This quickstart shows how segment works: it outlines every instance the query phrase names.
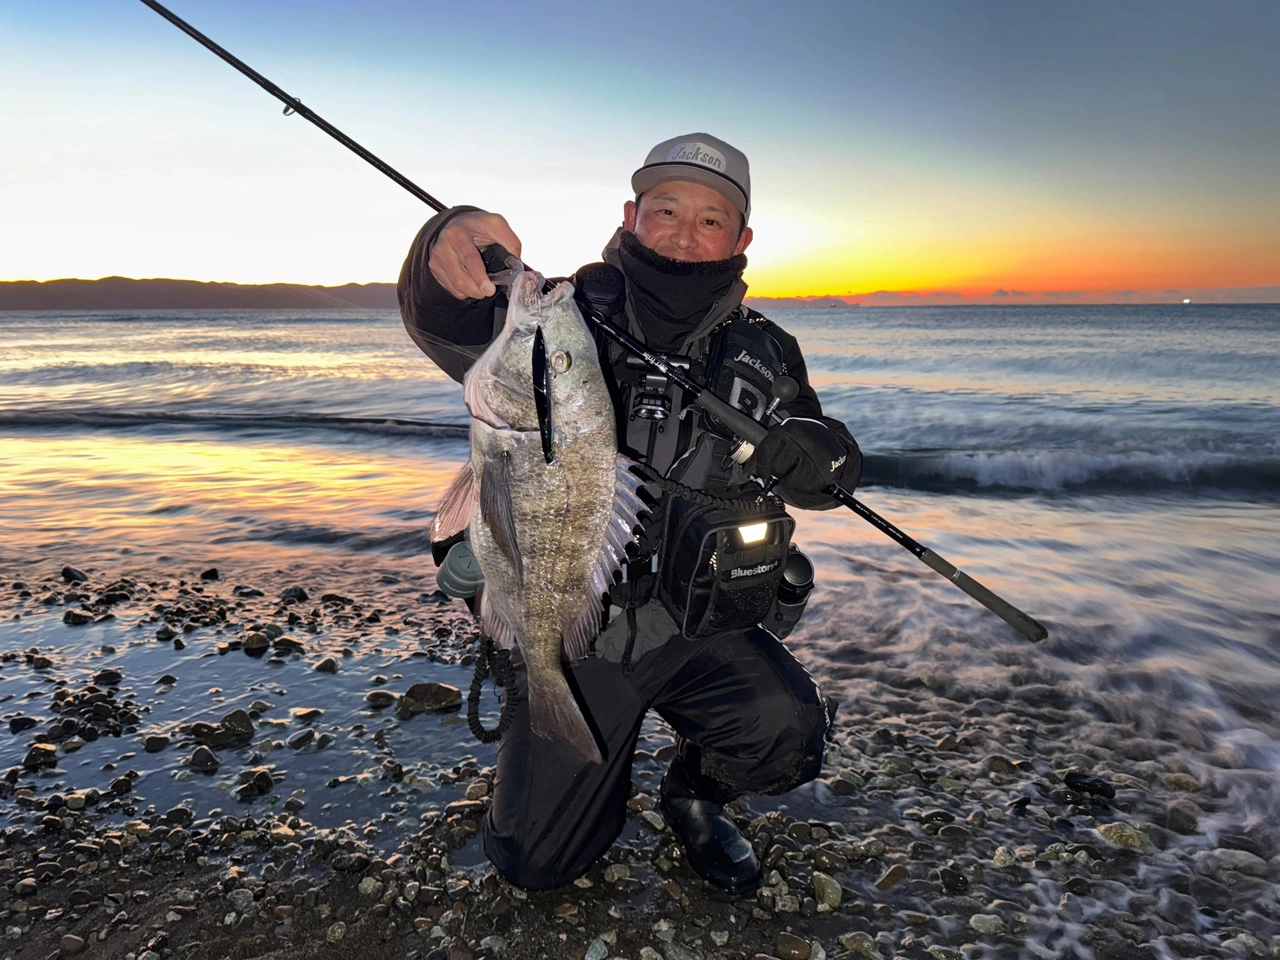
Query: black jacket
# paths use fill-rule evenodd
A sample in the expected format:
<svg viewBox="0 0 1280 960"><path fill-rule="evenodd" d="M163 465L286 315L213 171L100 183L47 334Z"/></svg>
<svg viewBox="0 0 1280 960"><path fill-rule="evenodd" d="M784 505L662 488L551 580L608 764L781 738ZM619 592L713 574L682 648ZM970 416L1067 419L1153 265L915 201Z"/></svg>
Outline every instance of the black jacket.
<svg viewBox="0 0 1280 960"><path fill-rule="evenodd" d="M410 338L448 375L458 382L500 331L503 318L493 299L458 300L442 287L427 267L433 241L452 217L478 208L462 206L448 210L427 221L413 242L399 277L398 292L401 314ZM739 465L727 463L729 439L709 436L697 417L671 418L669 431L652 421L638 423L630 413L628 385L637 379L637 363L629 363L621 348L601 343L603 366L612 373L620 447L634 458L642 460L672 478L700 488L726 490L746 483L750 477ZM845 444L849 454L839 483L851 491L860 479L862 458L858 446L844 424L822 415L821 403L808 381L804 359L795 338L766 318L741 305L747 286L740 279L686 337L680 353L692 358L696 374L699 362L705 361L715 332L732 320L746 320L774 339L781 353L782 372L796 380L800 388L797 398L779 409L780 415L822 420ZM796 496L780 491L788 502L805 509L831 509L838 502L824 495ZM625 317L631 335L645 341L645 331L628 301ZM605 248L605 259L621 269L617 234ZM688 401L677 395L672 412L680 412Z"/></svg>

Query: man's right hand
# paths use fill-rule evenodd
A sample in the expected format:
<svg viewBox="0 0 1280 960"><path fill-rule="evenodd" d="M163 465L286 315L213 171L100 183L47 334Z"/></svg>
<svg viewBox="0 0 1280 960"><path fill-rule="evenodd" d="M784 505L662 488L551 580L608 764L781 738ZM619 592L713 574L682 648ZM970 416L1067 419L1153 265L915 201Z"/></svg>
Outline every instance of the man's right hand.
<svg viewBox="0 0 1280 960"><path fill-rule="evenodd" d="M521 253L521 242L501 215L480 211L472 211L457 216L450 220L434 240L427 264L433 276L450 294L459 299L484 299L494 295L497 289L489 278L479 252L481 248L497 243L518 258Z"/></svg>

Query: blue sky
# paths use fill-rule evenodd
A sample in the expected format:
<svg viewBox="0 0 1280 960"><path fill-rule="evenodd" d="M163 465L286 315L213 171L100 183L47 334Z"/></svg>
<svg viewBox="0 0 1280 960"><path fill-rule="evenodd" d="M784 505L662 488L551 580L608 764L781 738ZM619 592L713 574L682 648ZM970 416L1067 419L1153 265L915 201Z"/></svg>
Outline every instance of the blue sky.
<svg viewBox="0 0 1280 960"><path fill-rule="evenodd" d="M630 173L657 140L702 128L739 145L753 160L755 241L749 278L759 293L926 289L1280 286L1280 3L817 3L469 4L276 0L171 0L171 8L439 197L503 211L525 241L528 260L559 273L594 258L618 221ZM297 117L284 118L275 101L136 0L0 1L0 196L11 224L0 244L0 279L124 275L331 283L392 279L426 208Z"/></svg>

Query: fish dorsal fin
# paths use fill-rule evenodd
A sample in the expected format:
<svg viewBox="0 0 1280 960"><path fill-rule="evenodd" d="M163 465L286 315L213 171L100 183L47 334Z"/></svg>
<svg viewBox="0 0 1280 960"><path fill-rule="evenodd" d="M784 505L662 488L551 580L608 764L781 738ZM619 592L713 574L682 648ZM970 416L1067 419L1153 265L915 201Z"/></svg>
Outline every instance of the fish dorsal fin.
<svg viewBox="0 0 1280 960"><path fill-rule="evenodd" d="M510 454L505 451L501 457L488 459L484 463L480 487L480 513L494 539L495 543L515 572L517 584L523 583L523 569L514 517L514 512L510 494Z"/></svg>
<svg viewBox="0 0 1280 960"><path fill-rule="evenodd" d="M601 622L600 599L612 584L625 558L624 545L634 538L634 533L639 524L639 516L649 509L637 493L642 480L631 472L632 461L621 453L616 455L616 479L612 513L599 555L592 572L588 604L563 628L563 649L571 661L589 656L591 643L599 633Z"/></svg>
<svg viewBox="0 0 1280 960"><path fill-rule="evenodd" d="M440 542L448 539L465 529L470 524L476 508L478 491L474 482L474 472L469 461L457 474L443 497L432 525L430 534L432 542Z"/></svg>

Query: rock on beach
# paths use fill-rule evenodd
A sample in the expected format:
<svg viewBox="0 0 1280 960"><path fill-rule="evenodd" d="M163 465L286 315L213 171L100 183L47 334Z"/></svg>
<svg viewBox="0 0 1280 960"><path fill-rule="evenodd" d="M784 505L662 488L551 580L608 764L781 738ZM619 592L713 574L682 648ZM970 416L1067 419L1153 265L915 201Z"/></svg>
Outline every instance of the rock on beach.
<svg viewBox="0 0 1280 960"><path fill-rule="evenodd" d="M460 689L448 684L429 682L414 684L397 701L397 713L406 718L418 713L439 712L456 709L461 705L462 697Z"/></svg>
<svg viewBox="0 0 1280 960"><path fill-rule="evenodd" d="M265 633L253 631L245 635L243 642L243 650L250 653L255 652L264 651L271 646L271 641Z"/></svg>
<svg viewBox="0 0 1280 960"><path fill-rule="evenodd" d="M247 712L242 709L236 709L224 716L219 725L225 732L236 738L250 737L254 732L254 725Z"/></svg>
<svg viewBox="0 0 1280 960"><path fill-rule="evenodd" d="M812 883L817 901L833 909L839 907L842 899L842 890L839 884L835 879L820 871L814 871L812 878Z"/></svg>
<svg viewBox="0 0 1280 960"><path fill-rule="evenodd" d="M394 693L384 690L374 690L366 694L364 700L371 707L375 709L382 709L392 705L396 702L398 698Z"/></svg>
<svg viewBox="0 0 1280 960"><path fill-rule="evenodd" d="M1145 833L1129 824L1122 822L1115 822L1097 826L1097 831L1108 841L1129 850L1140 851L1147 847L1151 842Z"/></svg>
<svg viewBox="0 0 1280 960"><path fill-rule="evenodd" d="M1269 865L1267 861L1253 853L1243 850L1228 848L1217 848L1212 851L1212 855L1222 869L1235 871L1252 876L1263 878L1269 876Z"/></svg>
<svg viewBox="0 0 1280 960"><path fill-rule="evenodd" d="M207 746L201 745L194 750L189 759L188 763L191 768L201 772L215 772L221 764L221 760L214 751Z"/></svg>
<svg viewBox="0 0 1280 960"><path fill-rule="evenodd" d="M68 584L88 582L89 577L85 572L77 568L70 565L66 565L61 568L60 574L63 580Z"/></svg>
<svg viewBox="0 0 1280 960"><path fill-rule="evenodd" d="M42 743L36 743L30 747L23 761L23 766L29 769L35 769L46 766L54 766L57 762L57 749L52 744Z"/></svg>

